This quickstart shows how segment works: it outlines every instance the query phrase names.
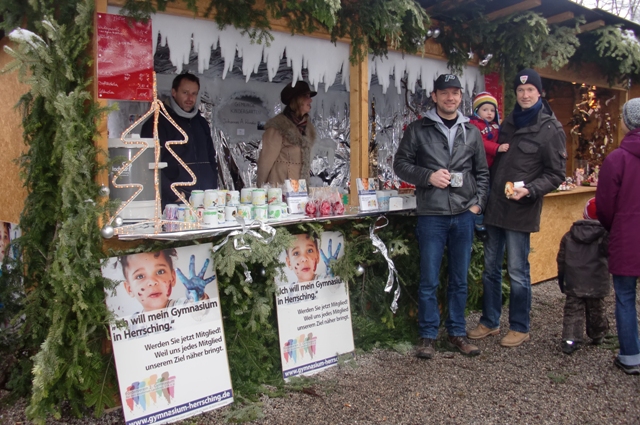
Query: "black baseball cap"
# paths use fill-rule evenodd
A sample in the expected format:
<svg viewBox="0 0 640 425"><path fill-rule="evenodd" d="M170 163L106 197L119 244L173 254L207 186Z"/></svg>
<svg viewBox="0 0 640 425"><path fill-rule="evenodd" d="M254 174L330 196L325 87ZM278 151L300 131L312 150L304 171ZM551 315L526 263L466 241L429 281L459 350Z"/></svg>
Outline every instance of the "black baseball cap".
<svg viewBox="0 0 640 425"><path fill-rule="evenodd" d="M459 79L456 75L452 74L441 74L435 81L434 86L434 90L443 90L449 88L457 88L462 89L461 83Z"/></svg>

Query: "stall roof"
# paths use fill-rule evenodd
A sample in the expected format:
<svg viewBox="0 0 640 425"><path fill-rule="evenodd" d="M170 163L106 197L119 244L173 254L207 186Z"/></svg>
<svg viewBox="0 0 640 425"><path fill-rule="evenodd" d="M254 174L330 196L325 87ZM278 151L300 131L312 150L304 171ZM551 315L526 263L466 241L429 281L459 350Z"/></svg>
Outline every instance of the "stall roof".
<svg viewBox="0 0 640 425"><path fill-rule="evenodd" d="M548 19L554 17L562 20L555 23L564 23L568 24L573 22L573 18L565 19L569 13L573 13L573 17L583 16L587 22L583 25L594 24L588 29L594 29L599 26L610 25L620 25L625 29L633 30L636 35L640 37L640 24L628 20L600 9L591 9L580 5L569 0L417 0L432 18L446 21L448 12L466 6L464 5L484 6L484 14L489 17L493 13L504 10L508 11L529 10L540 14ZM605 25L597 25L601 21Z"/></svg>

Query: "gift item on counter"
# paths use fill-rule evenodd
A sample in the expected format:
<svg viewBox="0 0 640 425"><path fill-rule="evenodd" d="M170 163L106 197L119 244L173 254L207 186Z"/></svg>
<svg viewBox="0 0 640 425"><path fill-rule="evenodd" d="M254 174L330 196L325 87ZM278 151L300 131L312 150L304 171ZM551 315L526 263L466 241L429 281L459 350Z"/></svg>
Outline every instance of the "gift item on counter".
<svg viewBox="0 0 640 425"><path fill-rule="evenodd" d="M306 214L306 207L309 201L306 182L303 178L300 180L285 180L284 187L286 201L290 209L291 214Z"/></svg>
<svg viewBox="0 0 640 425"><path fill-rule="evenodd" d="M225 206L218 206L217 208L216 206L218 213L218 222L220 223L224 223L225 221Z"/></svg>
<svg viewBox="0 0 640 425"><path fill-rule="evenodd" d="M400 196L391 196L389 199L389 211L402 210L403 208L403 198Z"/></svg>
<svg viewBox="0 0 640 425"><path fill-rule="evenodd" d="M203 216L203 225L206 227L214 227L218 225L218 214L217 207L211 207L206 209L205 210Z"/></svg>
<svg viewBox="0 0 640 425"><path fill-rule="evenodd" d="M227 190L219 189L217 192L218 198L217 196L217 201L216 206L221 207L225 206L226 204L226 194Z"/></svg>
<svg viewBox="0 0 640 425"><path fill-rule="evenodd" d="M243 204L251 204L252 202L252 192L257 188L251 187L246 187L241 189L240 199L240 203Z"/></svg>
<svg viewBox="0 0 640 425"><path fill-rule="evenodd" d="M189 200L190 204L195 208L197 208L201 206L204 206L204 191L202 190L193 190L191 193Z"/></svg>
<svg viewBox="0 0 640 425"><path fill-rule="evenodd" d="M577 187L574 183L572 178L571 177L567 177L565 181L561 183L557 190L560 191L568 191L576 188Z"/></svg>
<svg viewBox="0 0 640 425"><path fill-rule="evenodd" d="M209 208L217 206L218 198L218 191L214 189L209 189L204 191L204 206L205 208Z"/></svg>
<svg viewBox="0 0 640 425"><path fill-rule="evenodd" d="M226 199L226 205L236 206L240 204L240 191L231 190L226 192L225 201Z"/></svg>
<svg viewBox="0 0 640 425"><path fill-rule="evenodd" d="M359 209L361 211L371 211L378 210L378 204L375 187L375 179L371 178L366 179L358 178L357 177L356 182L358 191Z"/></svg>
<svg viewBox="0 0 640 425"><path fill-rule="evenodd" d="M186 221L186 212L188 209L185 204L182 204L182 203L178 205L177 214L177 220L182 222Z"/></svg>
<svg viewBox="0 0 640 425"><path fill-rule="evenodd" d="M286 203L283 202L279 203L279 204L281 208L281 214L282 218L285 218L290 215L290 209Z"/></svg>
<svg viewBox="0 0 640 425"><path fill-rule="evenodd" d="M241 217L246 221L251 220L253 217L253 205L249 204L239 204L237 208L237 212L240 217Z"/></svg>
<svg viewBox="0 0 640 425"><path fill-rule="evenodd" d="M261 205L255 205L253 209L255 219L258 220L264 221L268 219L268 211L267 206L268 205L265 204Z"/></svg>
<svg viewBox="0 0 640 425"><path fill-rule="evenodd" d="M345 211L345 206L343 202L343 198L340 194L340 193L336 191L336 192L333 193L332 199L332 203L333 211L334 215L343 215Z"/></svg>
<svg viewBox="0 0 640 425"><path fill-rule="evenodd" d="M280 188L272 188L274 187L267 189L267 203L269 204L282 202L282 189Z"/></svg>
<svg viewBox="0 0 640 425"><path fill-rule="evenodd" d="M271 202L273 203L269 203L267 207L268 211L268 219L273 220L277 220L282 218L282 208L279 202Z"/></svg>
<svg viewBox="0 0 640 425"><path fill-rule="evenodd" d="M178 220L178 205L176 204L167 204L165 207L163 214L163 218L166 220Z"/></svg>
<svg viewBox="0 0 640 425"><path fill-rule="evenodd" d="M235 221L235 219L237 212L237 207L235 206L228 205L224 207L225 215L225 222L231 222Z"/></svg>
<svg viewBox="0 0 640 425"><path fill-rule="evenodd" d="M584 169L582 168L578 168L575 170L574 177L574 181L575 185L580 186L581 186L584 180Z"/></svg>
<svg viewBox="0 0 640 425"><path fill-rule="evenodd" d="M389 202L391 195L391 191L389 190L378 190L380 191L376 191L376 196L378 204L379 210L382 211L388 211L389 209Z"/></svg>
<svg viewBox="0 0 640 425"><path fill-rule="evenodd" d="M267 193L265 189L254 189L252 192L252 201L251 203L255 206L262 205L266 205Z"/></svg>

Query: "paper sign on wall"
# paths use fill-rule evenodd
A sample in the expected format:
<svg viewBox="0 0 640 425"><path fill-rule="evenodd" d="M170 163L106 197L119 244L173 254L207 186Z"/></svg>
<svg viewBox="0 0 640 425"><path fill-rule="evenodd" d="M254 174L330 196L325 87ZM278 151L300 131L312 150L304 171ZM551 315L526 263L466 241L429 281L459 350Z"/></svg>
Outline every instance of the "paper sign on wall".
<svg viewBox="0 0 640 425"><path fill-rule="evenodd" d="M216 276L210 259L211 243L147 253L141 253L111 258L102 268L103 277L119 282L114 291L107 291L107 305L121 325L110 324L112 342L125 420L127 424L144 423L162 424L185 418L232 403L233 397Z"/></svg>

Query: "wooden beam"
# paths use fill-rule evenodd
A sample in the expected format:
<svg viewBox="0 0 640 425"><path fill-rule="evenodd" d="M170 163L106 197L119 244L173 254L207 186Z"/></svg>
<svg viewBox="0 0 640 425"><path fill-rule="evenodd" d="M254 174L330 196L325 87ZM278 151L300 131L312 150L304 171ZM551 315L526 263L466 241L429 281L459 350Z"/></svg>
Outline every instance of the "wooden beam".
<svg viewBox="0 0 640 425"><path fill-rule="evenodd" d="M574 13L569 11L567 11L547 18L547 23L550 24L556 24L570 20L574 18Z"/></svg>
<svg viewBox="0 0 640 425"><path fill-rule="evenodd" d="M486 15L487 20L491 21L510 15L514 13L531 9L537 7L541 5L541 0L525 0L521 2L513 5L490 13Z"/></svg>
<svg viewBox="0 0 640 425"><path fill-rule="evenodd" d="M598 20L582 25L579 27L580 33L583 33L591 31L605 26L605 22L602 20Z"/></svg>
<svg viewBox="0 0 640 425"><path fill-rule="evenodd" d="M356 178L369 178L369 110L368 87L368 59L366 58L361 62L350 66L350 120L351 122L350 131L350 194L349 205L354 207L359 205L356 182Z"/></svg>

